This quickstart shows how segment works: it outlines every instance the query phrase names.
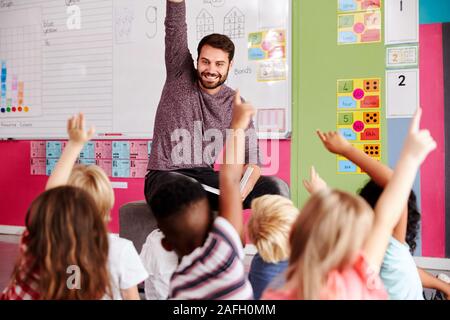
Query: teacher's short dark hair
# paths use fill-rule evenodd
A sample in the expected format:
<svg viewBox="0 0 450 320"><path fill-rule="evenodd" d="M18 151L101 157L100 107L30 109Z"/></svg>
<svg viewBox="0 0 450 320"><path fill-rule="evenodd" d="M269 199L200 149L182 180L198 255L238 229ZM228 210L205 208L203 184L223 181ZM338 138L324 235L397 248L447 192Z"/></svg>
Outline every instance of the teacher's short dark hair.
<svg viewBox="0 0 450 320"><path fill-rule="evenodd" d="M228 36L221 34L214 33L204 37L200 42L197 49L198 57L200 57L201 49L202 51L203 46L208 45L214 48L222 50L228 53L229 60L230 62L233 60L235 52L235 46L231 39Z"/></svg>

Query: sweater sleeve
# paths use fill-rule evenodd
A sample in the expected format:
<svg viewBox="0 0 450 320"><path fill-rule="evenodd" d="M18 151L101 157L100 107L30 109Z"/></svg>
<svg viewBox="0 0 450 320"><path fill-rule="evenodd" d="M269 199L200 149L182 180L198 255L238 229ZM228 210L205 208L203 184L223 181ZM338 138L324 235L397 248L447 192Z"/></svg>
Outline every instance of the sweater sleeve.
<svg viewBox="0 0 450 320"><path fill-rule="evenodd" d="M185 70L191 71L193 64L192 57L188 47L186 13L186 5L185 1L178 3L167 1L165 24L165 60L167 77L168 79L173 78Z"/></svg>

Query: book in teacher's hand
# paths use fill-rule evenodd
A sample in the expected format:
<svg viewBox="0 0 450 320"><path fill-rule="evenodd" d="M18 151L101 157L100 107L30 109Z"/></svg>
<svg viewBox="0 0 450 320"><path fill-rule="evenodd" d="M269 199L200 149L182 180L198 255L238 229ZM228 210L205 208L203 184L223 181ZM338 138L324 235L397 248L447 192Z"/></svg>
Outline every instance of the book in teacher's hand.
<svg viewBox="0 0 450 320"><path fill-rule="evenodd" d="M242 192L247 184L250 177L254 169L253 167L248 167L245 172L240 182L240 191ZM202 187L208 192L213 193L217 195L220 195L220 190L216 188L203 184L202 183Z"/></svg>

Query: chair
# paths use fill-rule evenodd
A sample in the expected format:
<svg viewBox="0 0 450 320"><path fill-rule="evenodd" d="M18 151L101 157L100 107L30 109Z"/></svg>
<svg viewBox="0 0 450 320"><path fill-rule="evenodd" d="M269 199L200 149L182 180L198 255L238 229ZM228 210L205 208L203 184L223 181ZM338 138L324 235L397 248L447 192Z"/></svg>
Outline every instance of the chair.
<svg viewBox="0 0 450 320"><path fill-rule="evenodd" d="M138 201L125 204L119 208L119 237L131 240L138 253L140 253L148 235L157 228L157 222L146 201ZM142 283L137 286L142 300L145 300L144 287L144 283Z"/></svg>
<svg viewBox="0 0 450 320"><path fill-rule="evenodd" d="M119 236L132 241L138 253L140 253L148 235L157 228L157 222L149 207L145 201L138 201L125 204L119 208Z"/></svg>

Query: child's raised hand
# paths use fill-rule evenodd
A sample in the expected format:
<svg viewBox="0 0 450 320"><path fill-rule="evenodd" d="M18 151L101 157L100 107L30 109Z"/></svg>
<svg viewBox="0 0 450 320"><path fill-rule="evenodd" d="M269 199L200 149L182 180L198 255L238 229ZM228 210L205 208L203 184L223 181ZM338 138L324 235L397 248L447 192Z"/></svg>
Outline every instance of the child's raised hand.
<svg viewBox="0 0 450 320"><path fill-rule="evenodd" d="M352 148L352 146L343 136L336 132L333 132L323 133L319 130L316 130L317 134L320 139L325 147L328 151L335 154L344 155L346 151L347 151Z"/></svg>
<svg viewBox="0 0 450 320"><path fill-rule="evenodd" d="M95 132L94 126L87 131L84 130L85 125L85 121L83 113L79 113L79 114L72 117L68 120L67 125L67 130L69 138L69 141L79 144L84 144L90 140L93 136Z"/></svg>
<svg viewBox="0 0 450 320"><path fill-rule="evenodd" d="M231 129L247 129L252 117L255 113L255 108L251 104L247 103L243 103L241 99L239 90L237 90L236 93L233 104L233 113L231 125Z"/></svg>
<svg viewBox="0 0 450 320"><path fill-rule="evenodd" d="M313 165L310 170L310 180L303 180L303 184L306 190L311 194L318 192L324 189L328 188L328 187L326 183L319 175L316 171Z"/></svg>
<svg viewBox="0 0 450 320"><path fill-rule="evenodd" d="M418 108L413 118L410 126L408 135L406 139L403 151L410 158L415 160L418 164L422 163L430 152L434 150L438 146L428 130L420 130L420 124L422 113L422 109Z"/></svg>
<svg viewBox="0 0 450 320"><path fill-rule="evenodd" d="M67 184L74 165L78 156L84 145L87 142L94 136L94 128L92 127L86 132L84 129L85 125L84 120L84 115L80 113L68 119L67 124L67 131L69 138L69 142L67 146L64 150L55 168L47 182L46 186L46 190Z"/></svg>

